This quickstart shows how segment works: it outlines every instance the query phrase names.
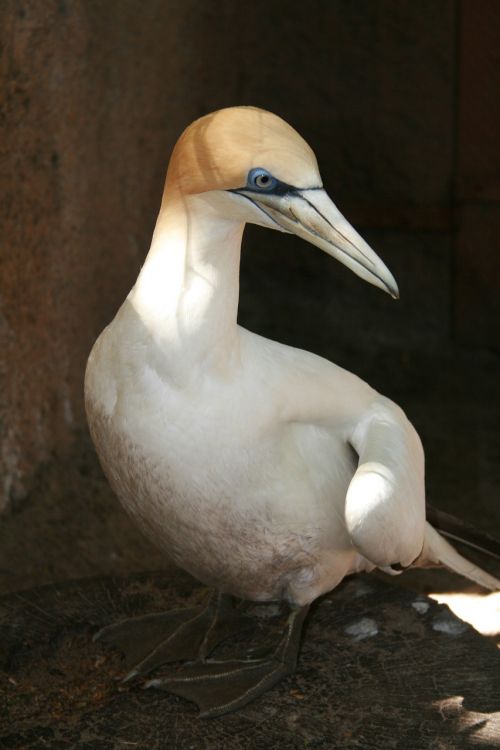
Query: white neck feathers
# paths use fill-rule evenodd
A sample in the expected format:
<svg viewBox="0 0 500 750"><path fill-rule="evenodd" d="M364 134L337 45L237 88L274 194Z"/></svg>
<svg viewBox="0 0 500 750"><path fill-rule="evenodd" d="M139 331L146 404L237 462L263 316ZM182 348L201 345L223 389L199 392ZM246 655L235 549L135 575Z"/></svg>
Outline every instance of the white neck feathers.
<svg viewBox="0 0 500 750"><path fill-rule="evenodd" d="M171 354L177 363L193 366L202 362L227 359L236 342L237 336L236 322L239 293L239 268L243 222L225 219L219 215L208 198L203 195L170 198L168 194L159 214L149 253L135 285L128 298L144 325L167 354Z"/></svg>

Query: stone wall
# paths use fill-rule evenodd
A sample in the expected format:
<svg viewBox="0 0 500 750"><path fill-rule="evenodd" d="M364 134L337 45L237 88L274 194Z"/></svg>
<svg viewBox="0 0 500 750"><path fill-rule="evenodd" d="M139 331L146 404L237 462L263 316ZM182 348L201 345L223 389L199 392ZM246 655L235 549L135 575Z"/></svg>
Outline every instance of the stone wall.
<svg viewBox="0 0 500 750"><path fill-rule="evenodd" d="M23 494L36 467L65 449L83 425L82 378L87 355L96 336L113 314L137 273L152 231L170 146L186 119L181 103L186 85L186 59L172 53L177 37L165 2L27 2L8 0L0 5L0 25L4 37L2 94L2 178L1 318L4 365L0 395L0 413L2 428L3 504ZM196 3L177 3L177 12L187 20Z"/></svg>
<svg viewBox="0 0 500 750"><path fill-rule="evenodd" d="M289 120L315 148L327 188L338 205L367 236L397 276L403 297L398 305L296 239L252 228L246 235L240 319L251 328L333 356L337 345L367 353L380 346L427 348L446 344L453 335L492 346L491 316L495 309L499 279L490 270L498 208L473 205L463 214L462 231L472 237L478 225L484 230L481 254L472 256L463 234L456 254L457 197L471 196L476 157L465 158L468 143L482 140L469 111L483 103L482 123L492 120L478 90L474 68L480 37L468 49L467 97L459 108L458 61L470 27L477 28L473 0L465 0L461 16L456 0L379 0L315 2L161 0L4 0L0 7L2 38L0 149L2 210L0 327L3 356L0 387L2 508L22 497L41 463L60 458L84 428L82 381L86 358L95 337L111 317L132 283L149 245L170 150L178 134L193 118L218 107L241 103L267 107ZM482 24L492 50L499 6L488 1L479 5L491 15ZM488 69L498 72L494 53L482 55L481 86L494 87ZM481 199L498 202L498 173L496 169ZM466 277L472 261L477 270L472 293ZM457 180L457 164L463 166L464 179ZM485 170L491 164L479 148Z"/></svg>

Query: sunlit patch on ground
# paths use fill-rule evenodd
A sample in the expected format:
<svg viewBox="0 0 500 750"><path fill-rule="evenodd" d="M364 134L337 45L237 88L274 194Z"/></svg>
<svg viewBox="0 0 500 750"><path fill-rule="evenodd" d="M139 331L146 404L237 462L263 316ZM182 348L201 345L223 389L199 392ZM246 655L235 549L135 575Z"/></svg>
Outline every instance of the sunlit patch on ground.
<svg viewBox="0 0 500 750"><path fill-rule="evenodd" d="M494 593L484 595L475 593L433 593L428 596L441 604L446 604L454 613L458 617L472 625L477 631L484 635L491 636L500 636L500 592L492 592Z"/></svg>
<svg viewBox="0 0 500 750"><path fill-rule="evenodd" d="M495 748L500 746L500 712L485 713L463 709L463 696L452 696L438 701L433 704L438 710L444 720L455 720L460 734L466 735L471 746ZM439 743L436 747L446 747Z"/></svg>

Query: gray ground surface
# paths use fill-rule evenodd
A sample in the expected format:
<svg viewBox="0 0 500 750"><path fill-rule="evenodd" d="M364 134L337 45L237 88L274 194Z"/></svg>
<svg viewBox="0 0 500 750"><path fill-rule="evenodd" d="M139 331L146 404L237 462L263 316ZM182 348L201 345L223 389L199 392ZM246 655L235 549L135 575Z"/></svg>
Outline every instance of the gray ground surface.
<svg viewBox="0 0 500 750"><path fill-rule="evenodd" d="M500 652L490 640L483 638L444 607L421 596L367 576L350 579L315 605L308 620L297 672L236 713L209 720L197 720L194 704L161 691L141 689L141 683L120 685L126 669L118 653L91 641L91 635L103 624L147 611L199 603L203 589L181 577L173 584L168 573L116 580L108 578L44 588L0 598L0 665L5 671L0 687L0 748L68 750L75 748L86 750L245 750L361 748L368 750L456 750L464 748L500 746ZM266 618L263 606L249 608L256 626L254 643L275 625L275 617ZM239 653L245 644L235 641L224 648ZM160 673L172 674L177 665L160 668Z"/></svg>

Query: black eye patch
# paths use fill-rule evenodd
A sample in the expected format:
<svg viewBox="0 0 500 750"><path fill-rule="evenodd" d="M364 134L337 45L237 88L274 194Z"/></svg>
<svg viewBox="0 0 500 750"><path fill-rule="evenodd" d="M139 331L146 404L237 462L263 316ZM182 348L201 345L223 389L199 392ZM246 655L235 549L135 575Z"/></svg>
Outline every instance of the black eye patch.
<svg viewBox="0 0 500 750"><path fill-rule="evenodd" d="M308 188L298 188L275 178L272 174L263 168L259 167L251 169L248 174L247 183L244 187L235 189L230 189L229 192L239 193L243 191L247 192L251 192L257 195L260 194L274 195L280 197L288 195L295 195L306 190L315 190L322 189L321 185Z"/></svg>

